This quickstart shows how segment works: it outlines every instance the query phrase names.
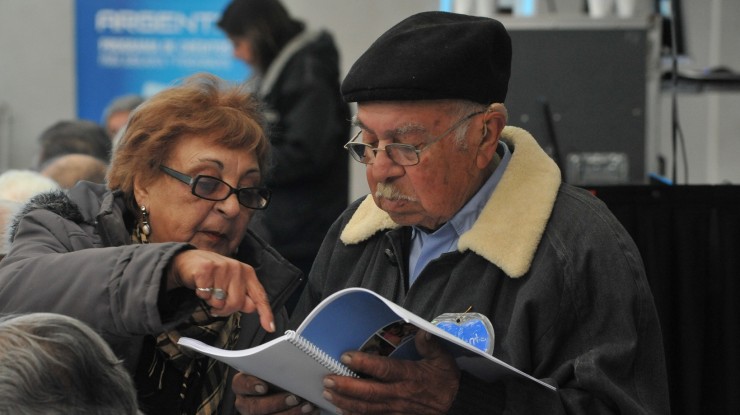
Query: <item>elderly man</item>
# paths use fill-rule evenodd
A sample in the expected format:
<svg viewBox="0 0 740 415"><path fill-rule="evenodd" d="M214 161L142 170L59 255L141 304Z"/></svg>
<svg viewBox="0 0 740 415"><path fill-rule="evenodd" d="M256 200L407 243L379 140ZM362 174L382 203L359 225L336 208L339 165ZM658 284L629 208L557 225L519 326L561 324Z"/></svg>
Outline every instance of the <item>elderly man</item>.
<svg viewBox="0 0 740 415"><path fill-rule="evenodd" d="M404 20L381 36L352 67L342 85L344 99L359 104L355 122L361 131L346 146L353 158L367 165L367 178L372 194L350 206L328 233L294 317L296 323L326 296L344 287L357 286L371 289L430 321L444 314L461 316L467 311L491 322L495 357L558 388L556 394L533 382L485 382L459 370L448 354L421 333L415 340L423 358L418 361L400 361L349 350L341 360L354 371L367 375L361 379L331 375L324 379L325 396L344 413L388 413L649 414L669 413L663 349L659 324L639 253L627 233L601 202L585 191L562 183L558 168L526 130L506 126L505 100L511 63L511 43L505 28L493 19L427 11ZM276 392L260 380L243 373L234 379L238 410L248 414L310 411L313 406L290 394Z"/></svg>

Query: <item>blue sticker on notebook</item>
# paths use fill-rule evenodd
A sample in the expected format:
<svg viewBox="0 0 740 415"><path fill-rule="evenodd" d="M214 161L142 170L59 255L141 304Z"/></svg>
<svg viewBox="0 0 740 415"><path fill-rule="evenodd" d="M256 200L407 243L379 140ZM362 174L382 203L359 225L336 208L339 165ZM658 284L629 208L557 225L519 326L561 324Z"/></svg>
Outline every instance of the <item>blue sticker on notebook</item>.
<svg viewBox="0 0 740 415"><path fill-rule="evenodd" d="M490 321L486 316L479 313L445 313L434 319L432 323L443 330L457 337L479 349L489 354L492 354L495 336L492 325Z"/></svg>

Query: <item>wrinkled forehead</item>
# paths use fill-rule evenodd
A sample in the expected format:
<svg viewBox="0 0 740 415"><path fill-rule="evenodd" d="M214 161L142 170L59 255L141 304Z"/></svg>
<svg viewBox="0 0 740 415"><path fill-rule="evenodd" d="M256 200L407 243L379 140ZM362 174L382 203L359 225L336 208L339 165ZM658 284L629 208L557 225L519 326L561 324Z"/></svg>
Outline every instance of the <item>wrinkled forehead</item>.
<svg viewBox="0 0 740 415"><path fill-rule="evenodd" d="M428 130L440 121L449 117L450 101L378 101L359 103L357 107L357 111L352 121L355 126L368 129L377 123L392 124L397 128L402 128L414 130Z"/></svg>

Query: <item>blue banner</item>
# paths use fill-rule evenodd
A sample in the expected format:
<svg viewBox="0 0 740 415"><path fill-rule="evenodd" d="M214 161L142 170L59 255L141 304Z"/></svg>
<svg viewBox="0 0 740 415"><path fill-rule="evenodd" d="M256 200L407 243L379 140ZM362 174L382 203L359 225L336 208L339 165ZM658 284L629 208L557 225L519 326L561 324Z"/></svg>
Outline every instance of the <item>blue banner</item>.
<svg viewBox="0 0 740 415"><path fill-rule="evenodd" d="M77 92L78 118L101 122L105 106L115 97L134 93L147 97L168 86L175 84L183 78L198 72L208 72L232 81L241 82L249 76L249 69L244 63L233 57L231 43L224 33L217 28L216 23L229 0L76 0Z"/></svg>

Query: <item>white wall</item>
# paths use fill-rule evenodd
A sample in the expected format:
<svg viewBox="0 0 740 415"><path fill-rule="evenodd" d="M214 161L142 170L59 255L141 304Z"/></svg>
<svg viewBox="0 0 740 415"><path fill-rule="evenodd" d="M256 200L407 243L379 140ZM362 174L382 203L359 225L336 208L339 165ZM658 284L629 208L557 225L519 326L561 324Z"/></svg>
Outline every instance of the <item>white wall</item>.
<svg viewBox="0 0 740 415"><path fill-rule="evenodd" d="M10 168L29 168L37 151L37 138L44 129L59 120L76 117L76 78L75 73L73 0L0 0L0 107L6 107L7 117L0 118L0 167L0 171Z"/></svg>
<svg viewBox="0 0 740 415"><path fill-rule="evenodd" d="M75 117L76 95L73 0L0 0L0 170L29 167L36 151L36 139L42 130L58 120ZM740 91L730 92L679 95L679 108L688 151L691 184L732 182L740 184L740 164L735 160L740 154ZM283 0L294 15L305 20L312 27L325 27L334 33L340 48L343 73L376 37L402 18L419 11L438 9L439 0ZM724 64L740 71L740 48L736 47L740 36L740 0L683 0L691 60L682 64L693 69ZM668 157L670 173L670 111L668 95L664 94L661 100L659 131L652 139L658 152ZM352 198L364 194L367 188L362 167L352 166ZM556 0L558 11L571 13L580 11L581 0ZM8 109L9 117L2 116L2 108Z"/></svg>

